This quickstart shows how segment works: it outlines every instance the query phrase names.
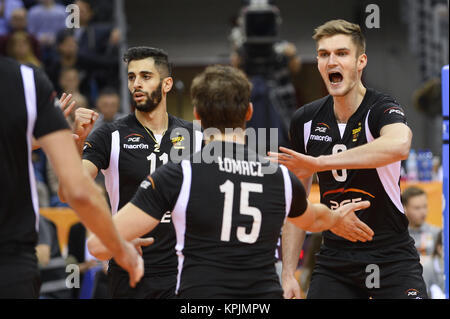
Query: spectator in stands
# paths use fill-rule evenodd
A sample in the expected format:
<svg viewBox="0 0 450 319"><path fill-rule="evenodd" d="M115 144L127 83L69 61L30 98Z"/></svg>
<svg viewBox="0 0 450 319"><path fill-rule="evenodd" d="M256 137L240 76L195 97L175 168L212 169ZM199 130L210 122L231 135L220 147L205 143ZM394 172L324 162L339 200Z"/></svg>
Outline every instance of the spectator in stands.
<svg viewBox="0 0 450 319"><path fill-rule="evenodd" d="M125 114L119 112L120 104L120 97L116 90L109 88L104 88L100 93L97 99L96 106L97 110L100 115L95 124L93 130L99 127L105 123L109 123L114 121L120 118L125 116Z"/></svg>
<svg viewBox="0 0 450 319"><path fill-rule="evenodd" d="M54 0L40 0L40 4L37 5L30 8L28 15L28 28L29 32L37 37L42 46L52 46L55 42L57 33L61 30L65 28L66 11L64 5L56 4Z"/></svg>
<svg viewBox="0 0 450 319"><path fill-rule="evenodd" d="M442 234L441 230L438 235L434 251L432 257L424 263L423 268L423 276L427 287L428 293L431 299L445 299L444 286L444 270L443 253Z"/></svg>
<svg viewBox="0 0 450 319"><path fill-rule="evenodd" d="M118 88L119 81L118 76L119 56L118 47L120 40L120 33L118 29L114 28L109 24L101 24L91 23L94 14L93 10L92 1L88 0L78 0L74 3L80 8L80 28L76 29L74 34L79 47L79 54L91 65L92 73L91 94L91 98L95 100L98 90L107 86L111 86Z"/></svg>
<svg viewBox="0 0 450 319"><path fill-rule="evenodd" d="M23 4L22 1L18 0L0 0L0 36L2 35L6 35L9 31L8 23L9 23L12 13L15 9L22 8L23 8Z"/></svg>
<svg viewBox="0 0 450 319"><path fill-rule="evenodd" d="M427 195L423 189L412 185L403 191L401 198L409 224L409 232L415 241L415 245L422 259L423 256L432 256L440 229L425 222L428 212L428 204Z"/></svg>
<svg viewBox="0 0 450 319"><path fill-rule="evenodd" d="M40 265L41 284L40 297L42 299L62 299L71 298L71 292L66 285L66 263L61 254L56 227L53 222L41 215L39 218L39 224L38 245L36 249L39 263Z"/></svg>
<svg viewBox="0 0 450 319"><path fill-rule="evenodd" d="M6 51L7 55L13 58L20 63L25 64L31 64L37 67L41 67L41 61L37 58L32 49L32 45L29 34L25 32L21 31L15 31L8 39L6 45Z"/></svg>
<svg viewBox="0 0 450 319"><path fill-rule="evenodd" d="M61 93L64 92L68 94L73 94L80 93L80 77L79 73L77 69L72 67L68 67L70 68L65 68L61 71L59 79L59 83L58 83L61 90L62 91L57 93Z"/></svg>
<svg viewBox="0 0 450 319"><path fill-rule="evenodd" d="M59 94L66 92L60 87L60 82L62 70L69 69L76 69L78 72L79 92L86 96L90 95L89 81L89 65L78 53L78 45L73 34L73 30L64 30L58 33L56 41L56 52L46 68L46 72Z"/></svg>
<svg viewBox="0 0 450 319"><path fill-rule="evenodd" d="M70 227L68 245L68 262L78 264L80 271L80 283L84 284L84 275L87 271L99 266L100 262L91 255L87 249L86 242L88 236L88 232L82 223L77 223ZM93 285L92 298L107 299L111 298L108 287L108 282L105 269L102 267L96 274L92 284ZM73 298L80 298L80 289L73 289Z"/></svg>
<svg viewBox="0 0 450 319"><path fill-rule="evenodd" d="M27 13L26 9L22 8L16 8L12 13L9 21L8 28L9 32L3 35L0 35L0 54L6 55L6 44L11 35L18 31L27 32L31 42L32 48L34 53L38 59L41 59L41 51L39 43L37 39L31 34L27 30Z"/></svg>

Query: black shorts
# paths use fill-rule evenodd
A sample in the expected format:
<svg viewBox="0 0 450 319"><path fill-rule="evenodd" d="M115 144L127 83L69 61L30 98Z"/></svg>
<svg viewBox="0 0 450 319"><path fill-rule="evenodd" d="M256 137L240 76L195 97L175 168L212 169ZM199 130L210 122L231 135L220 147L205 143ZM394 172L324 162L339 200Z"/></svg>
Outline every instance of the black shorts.
<svg viewBox="0 0 450 319"><path fill-rule="evenodd" d="M20 254L0 254L0 298L3 299L7 298L10 299L38 299L41 284L39 272L37 265L36 255L32 253L22 253Z"/></svg>
<svg viewBox="0 0 450 319"><path fill-rule="evenodd" d="M422 275L422 266L419 261L419 257L414 247L405 247L404 252L394 251L387 249L369 252L343 251L322 246L316 257L316 262L307 295L307 299L424 299L428 298L425 284ZM391 260L385 257L392 253ZM381 256L384 258L376 258Z"/></svg>
<svg viewBox="0 0 450 319"><path fill-rule="evenodd" d="M175 297L176 281L176 274L162 275L147 275L142 278L136 286L135 288L130 287L129 282L129 275L123 271L113 268L108 271L109 286L111 297L115 299L171 299Z"/></svg>

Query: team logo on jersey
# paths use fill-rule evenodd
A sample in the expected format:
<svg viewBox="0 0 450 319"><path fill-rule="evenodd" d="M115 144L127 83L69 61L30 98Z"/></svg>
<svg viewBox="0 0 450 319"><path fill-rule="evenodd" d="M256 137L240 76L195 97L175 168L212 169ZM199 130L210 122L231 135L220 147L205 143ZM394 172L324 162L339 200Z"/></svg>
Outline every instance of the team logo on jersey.
<svg viewBox="0 0 450 319"><path fill-rule="evenodd" d="M332 142L332 137L327 135L323 136L321 135L317 135L311 134L310 136L310 140L326 142Z"/></svg>
<svg viewBox="0 0 450 319"><path fill-rule="evenodd" d="M128 135L123 139L126 139L128 143L139 143L142 137L143 140L145 138L142 135L135 133Z"/></svg>
<svg viewBox="0 0 450 319"><path fill-rule="evenodd" d="M387 109L383 112L386 113L388 112L389 115L393 113L400 114L398 115L405 116L404 111L399 107L392 107Z"/></svg>
<svg viewBox="0 0 450 319"><path fill-rule="evenodd" d="M326 133L327 130L330 129L329 125L328 125L325 123L317 123L317 127L315 128L314 132L325 133Z"/></svg>
<svg viewBox="0 0 450 319"><path fill-rule="evenodd" d="M408 297L416 297L416 299L420 299L419 295L419 291L415 289L412 288L407 290L406 289L405 293L407 296Z"/></svg>
<svg viewBox="0 0 450 319"><path fill-rule="evenodd" d="M362 129L361 122L358 123L358 128L352 130L352 138L353 136L352 141L355 142L356 142L360 133Z"/></svg>
<svg viewBox="0 0 450 319"><path fill-rule="evenodd" d="M182 145L182 143L184 140L184 136L182 136L177 133L178 136L171 139L172 144L175 149L182 149L186 148Z"/></svg>
<svg viewBox="0 0 450 319"><path fill-rule="evenodd" d="M339 202L338 201L330 200L330 209L334 210L339 208L346 204L359 202L363 200L363 197L361 197L360 198L361 194L366 195L372 198L375 198L375 196L366 191L354 188L347 188L349 189L342 188L338 188L340 189L331 190L324 193L323 196L324 197L328 195L333 194L339 193L342 194L350 192L351 193L358 193L359 197L351 196L354 198L348 198L343 200Z"/></svg>

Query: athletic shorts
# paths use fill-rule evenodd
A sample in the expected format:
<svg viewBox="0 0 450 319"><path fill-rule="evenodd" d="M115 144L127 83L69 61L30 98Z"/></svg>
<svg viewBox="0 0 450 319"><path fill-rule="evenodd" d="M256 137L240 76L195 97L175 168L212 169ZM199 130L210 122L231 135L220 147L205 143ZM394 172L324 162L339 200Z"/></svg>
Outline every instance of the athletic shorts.
<svg viewBox="0 0 450 319"><path fill-rule="evenodd" d="M316 262L307 295L307 299L424 299L428 298L426 287L422 275L422 266L419 261L419 257L414 247L405 247L404 251L400 252L397 247L395 251L391 251L387 248L382 250L366 252L352 251L343 251L322 246L316 257Z"/></svg>
<svg viewBox="0 0 450 319"><path fill-rule="evenodd" d="M108 273L109 285L110 293L113 299L171 299L175 297L176 281L176 274L164 275L150 275L144 276L134 288L131 287L129 283L129 276L128 274L116 269L110 269Z"/></svg>
<svg viewBox="0 0 450 319"><path fill-rule="evenodd" d="M39 296L39 292L41 284L36 255L32 253L22 253L16 254L0 254L0 298L17 299L37 299Z"/></svg>

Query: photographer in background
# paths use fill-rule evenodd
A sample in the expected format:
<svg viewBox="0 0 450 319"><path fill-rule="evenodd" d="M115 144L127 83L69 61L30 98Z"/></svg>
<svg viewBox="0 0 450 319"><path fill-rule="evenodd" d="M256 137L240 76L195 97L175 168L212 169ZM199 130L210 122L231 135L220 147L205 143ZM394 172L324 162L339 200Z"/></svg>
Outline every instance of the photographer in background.
<svg viewBox="0 0 450 319"><path fill-rule="evenodd" d="M267 146L273 147L273 142L277 142L279 146L289 145L288 132L289 123L292 115L297 108L296 93L292 80L292 76L298 73L301 67L301 61L294 44L284 41L280 41L278 36L281 23L281 18L279 10L271 1L263 0L243 1L247 5L243 7L240 14L230 35L230 40L232 44L231 64L243 70L251 80L253 87L251 100L254 106L254 116L248 123L248 127L252 127L258 132L257 128L278 128L278 139L270 143L269 130L266 131L265 147L261 147L258 151L262 153L268 150Z"/></svg>

